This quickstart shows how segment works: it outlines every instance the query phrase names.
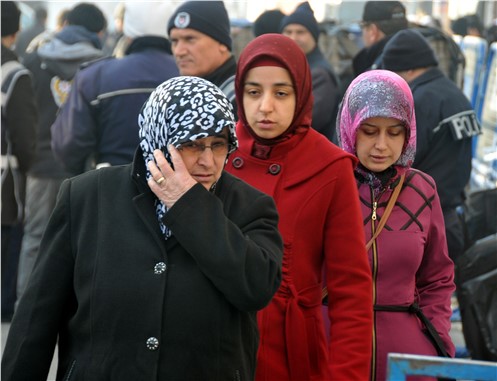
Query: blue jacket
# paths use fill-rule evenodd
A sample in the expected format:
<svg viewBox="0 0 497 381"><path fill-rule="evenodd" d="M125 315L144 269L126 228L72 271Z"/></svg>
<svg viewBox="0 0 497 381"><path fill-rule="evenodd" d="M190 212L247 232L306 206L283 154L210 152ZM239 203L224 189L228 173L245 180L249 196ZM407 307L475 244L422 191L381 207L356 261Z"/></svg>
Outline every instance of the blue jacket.
<svg viewBox="0 0 497 381"><path fill-rule="evenodd" d="M169 53L169 43L165 38L148 36L135 39L129 48L124 58L108 58L92 63L78 73L74 79L69 97L52 126L52 147L55 155L71 174L78 174L99 165L119 165L131 162L135 151L139 143L137 119L142 106L156 87L166 80L179 75L174 59Z"/></svg>

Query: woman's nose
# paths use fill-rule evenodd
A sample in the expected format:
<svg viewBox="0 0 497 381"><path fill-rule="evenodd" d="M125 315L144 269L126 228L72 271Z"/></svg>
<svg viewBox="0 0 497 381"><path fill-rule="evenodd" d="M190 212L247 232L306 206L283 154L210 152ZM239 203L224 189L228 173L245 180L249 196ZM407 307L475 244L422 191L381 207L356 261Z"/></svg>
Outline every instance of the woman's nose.
<svg viewBox="0 0 497 381"><path fill-rule="evenodd" d="M206 165L212 164L214 161L214 154L212 150L210 148L206 147L200 154L198 158L198 162L201 164Z"/></svg>
<svg viewBox="0 0 497 381"><path fill-rule="evenodd" d="M272 111L273 105L273 100L271 95L263 95L261 98L260 109L261 111L266 113Z"/></svg>
<svg viewBox="0 0 497 381"><path fill-rule="evenodd" d="M385 149L387 145L386 142L386 134L382 132L378 134L378 135L375 142L375 147L378 149Z"/></svg>

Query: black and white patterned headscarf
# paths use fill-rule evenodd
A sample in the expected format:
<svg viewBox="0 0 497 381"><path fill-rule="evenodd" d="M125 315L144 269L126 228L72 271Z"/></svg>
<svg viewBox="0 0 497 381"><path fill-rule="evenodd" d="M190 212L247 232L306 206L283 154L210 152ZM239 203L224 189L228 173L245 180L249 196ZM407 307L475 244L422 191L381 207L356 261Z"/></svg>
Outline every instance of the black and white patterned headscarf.
<svg viewBox="0 0 497 381"><path fill-rule="evenodd" d="M222 91L212 83L199 77L181 76L167 80L156 88L143 106L138 118L140 145L146 165L147 180L152 176L148 168L148 162L154 160L153 151L157 149L163 151L167 160L171 163L171 159L166 147L171 144L177 147L185 142L192 141L220 134L224 128L228 127L228 139L234 150L238 145L235 130L235 123L232 106ZM161 222L168 208L159 200L156 200L156 211L161 229L166 239L170 237L171 233L167 227Z"/></svg>

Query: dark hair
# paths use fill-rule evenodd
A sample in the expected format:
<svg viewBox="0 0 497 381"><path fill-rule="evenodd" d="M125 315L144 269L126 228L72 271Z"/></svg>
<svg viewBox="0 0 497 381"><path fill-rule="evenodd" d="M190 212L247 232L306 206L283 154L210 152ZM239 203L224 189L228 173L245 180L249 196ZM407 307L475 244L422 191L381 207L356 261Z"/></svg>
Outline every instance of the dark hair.
<svg viewBox="0 0 497 381"><path fill-rule="evenodd" d="M19 28L20 15L20 11L15 2L11 1L1 1L1 35L2 37L6 36L13 35L18 32Z"/></svg>
<svg viewBox="0 0 497 381"><path fill-rule="evenodd" d="M101 10L93 4L85 3L80 3L70 10L67 16L67 23L70 25L77 25L82 26L91 32L98 33L105 29L107 25L107 22L105 17Z"/></svg>
<svg viewBox="0 0 497 381"><path fill-rule="evenodd" d="M484 28L483 24L478 15L474 14L470 15L466 15L466 26L468 30L468 33L470 28L476 29L481 36L482 36L484 32Z"/></svg>

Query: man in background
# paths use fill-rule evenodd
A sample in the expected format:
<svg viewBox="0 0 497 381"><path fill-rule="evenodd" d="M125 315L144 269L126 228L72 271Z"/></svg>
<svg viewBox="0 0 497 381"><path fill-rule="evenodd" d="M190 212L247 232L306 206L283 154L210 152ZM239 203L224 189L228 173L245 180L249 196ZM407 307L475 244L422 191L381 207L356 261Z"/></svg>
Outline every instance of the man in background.
<svg viewBox="0 0 497 381"><path fill-rule="evenodd" d="M312 82L312 91L314 98L314 102L312 118L312 126L318 131L332 141L335 134L335 126L339 103L342 97L340 82L328 61L320 49L318 43L320 32L318 24L314 16L314 12L307 1L298 6L293 13L283 18L280 24L280 32L292 39L298 44L305 54L311 70Z"/></svg>
<svg viewBox="0 0 497 381"><path fill-rule="evenodd" d="M61 30L53 35L49 35L25 57L24 64L33 74L33 82L36 102L39 112L37 127L35 156L27 177L25 220L24 234L20 256L17 286L17 297L21 298L37 257L41 238L55 203L61 182L70 175L55 158L51 146L51 137L50 128L60 107L64 102L69 92L73 78L82 63L102 57L100 34L107 24L102 12L97 6L87 3L80 3L71 9L67 15L66 24Z"/></svg>
<svg viewBox="0 0 497 381"><path fill-rule="evenodd" d="M2 80L1 87L2 91L1 122L1 263L2 297L1 310L2 322L9 322L13 316L16 297L16 284L19 254L22 238L22 223L24 215L25 190L26 174L33 161L35 152L37 112L32 87L31 74L18 60L16 54L11 50L15 43L19 28L20 12L14 1L1 1L1 64Z"/></svg>
<svg viewBox="0 0 497 381"><path fill-rule="evenodd" d="M145 2L125 1L123 32L128 40L124 58L111 57L93 62L78 72L74 78L67 102L62 107L51 129L52 137L52 147L55 155L72 175L81 173L88 169L125 164L131 162L139 142L137 131L137 119L142 106L155 88L168 79L180 75L170 51L170 44L166 37L166 31L170 5L167 1L149 3Z"/></svg>
<svg viewBox="0 0 497 381"><path fill-rule="evenodd" d="M221 89L231 102L237 116L234 86L234 78L236 70L236 61L232 51L232 42L230 34L230 21L223 1L187 1L179 6L169 20L168 25L168 31L172 46L172 51L181 75L201 77L215 84Z"/></svg>
<svg viewBox="0 0 497 381"><path fill-rule="evenodd" d="M403 4L398 1L368 1L365 5L363 13L361 25L364 48L359 51L353 59L353 67L354 75L356 76L368 70L377 69L381 61L381 58L384 47L391 37L399 31L408 27L408 22L406 16L406 10Z"/></svg>

